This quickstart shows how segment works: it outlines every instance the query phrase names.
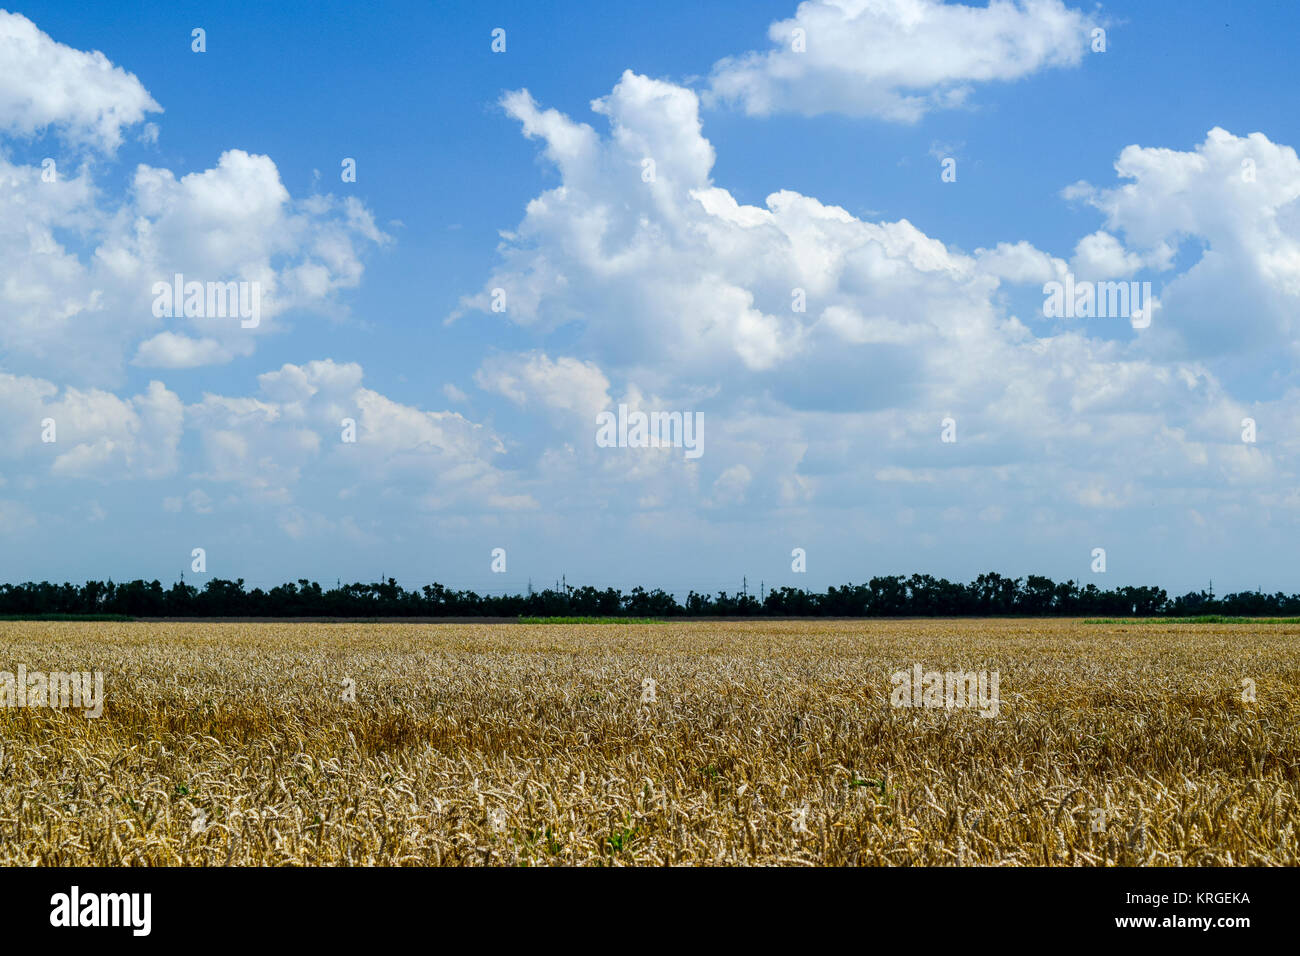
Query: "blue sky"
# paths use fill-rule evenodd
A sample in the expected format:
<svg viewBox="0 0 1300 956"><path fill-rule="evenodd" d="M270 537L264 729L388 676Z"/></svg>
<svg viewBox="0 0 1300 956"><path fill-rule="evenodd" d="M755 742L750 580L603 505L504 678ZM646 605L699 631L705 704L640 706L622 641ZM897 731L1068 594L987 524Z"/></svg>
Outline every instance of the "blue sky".
<svg viewBox="0 0 1300 956"><path fill-rule="evenodd" d="M814 587L911 570L967 579L986 569L1118 584L1293 590L1300 398L1294 376L1300 275L1294 5L1009 3L961 7L922 0L820 3L313 4L309 11L266 5L27 3L0 16L0 579L177 576L203 546L210 574L268 584L295 577L429 580L493 591L552 581L717 590L749 580ZM151 284L180 270L203 282L261 278L271 293L261 327L151 315ZM1149 329L1118 319L1044 319L1042 284L1068 273L1083 281L1150 281L1160 305ZM702 414L705 453L596 446L594 414L619 405ZM357 443L340 441L341 418L359 422ZM494 547L507 549L507 573L489 571ZM791 572L792 548L807 550L807 574ZM342 158L357 159L357 182L340 181ZM489 310L492 288L508 291L505 313ZM807 312L790 311L793 288L806 289ZM1106 574L1090 570L1095 547L1107 549ZM191 52L192 28L205 29L207 52ZM655 183L639 177L647 153L657 161ZM506 52L491 52L492 29L506 30ZM956 421L957 442L939 439L945 417ZM793 28L806 29L806 50L789 49ZM956 159L956 182L939 178L946 157ZM57 182L40 179L46 157L56 160ZM1242 441L1244 417L1256 421L1257 441Z"/></svg>

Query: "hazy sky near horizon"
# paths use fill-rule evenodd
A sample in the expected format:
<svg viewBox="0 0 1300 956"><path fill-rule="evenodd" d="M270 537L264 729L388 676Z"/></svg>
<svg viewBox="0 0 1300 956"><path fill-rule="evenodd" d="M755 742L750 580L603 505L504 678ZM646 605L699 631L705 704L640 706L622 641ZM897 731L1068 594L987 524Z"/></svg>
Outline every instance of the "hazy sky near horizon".
<svg viewBox="0 0 1300 956"><path fill-rule="evenodd" d="M987 570L1098 583L1294 591L1300 460L1300 172L1294 4L993 2L965 5L926 0L836 0L657 3L323 3L310 5L30 2L0 12L0 580L242 577L261 586L297 578L396 579L499 591L552 582L735 591L741 582L817 587L914 570L966 581ZM598 446L596 416L619 408L700 415L701 451ZM1149 283L1155 306L1145 317L1045 317L1045 284ZM233 317L157 315L157 286L184 281L258 283L257 325ZM491 572L493 548L506 549L507 572ZM202 547L208 571L191 573L191 550ZM805 549L807 573L791 571L793 548ZM1093 548L1106 549L1106 573L1093 573Z"/></svg>

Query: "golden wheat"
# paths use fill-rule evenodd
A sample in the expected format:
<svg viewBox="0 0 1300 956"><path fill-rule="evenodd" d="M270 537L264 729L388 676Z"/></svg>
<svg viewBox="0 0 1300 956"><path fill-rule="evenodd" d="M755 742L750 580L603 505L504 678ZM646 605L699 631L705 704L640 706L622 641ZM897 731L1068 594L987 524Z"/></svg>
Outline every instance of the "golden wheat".
<svg viewBox="0 0 1300 956"><path fill-rule="evenodd" d="M0 670L101 670L107 698L101 718L46 707L0 708L0 863L11 865L547 865L600 864L989 865L1294 865L1300 861L1297 802L1300 628L1284 625L1096 624L1022 621L676 623L619 625L197 624L0 623ZM999 671L1001 707L995 720L969 710L893 708L890 675L918 663L930 668ZM1256 700L1243 700L1243 678L1254 682Z"/></svg>

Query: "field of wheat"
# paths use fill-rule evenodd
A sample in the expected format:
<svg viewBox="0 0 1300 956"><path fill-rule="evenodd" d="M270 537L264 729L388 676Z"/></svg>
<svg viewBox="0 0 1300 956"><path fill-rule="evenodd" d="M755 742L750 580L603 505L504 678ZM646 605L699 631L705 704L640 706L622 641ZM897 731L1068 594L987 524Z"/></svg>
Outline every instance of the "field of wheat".
<svg viewBox="0 0 1300 956"><path fill-rule="evenodd" d="M1299 862L1300 628L1294 625L981 621L926 621L471 625L255 623L0 623L0 671L103 671L103 716L49 707L0 707L0 865L1295 865ZM891 675L917 666L998 672L998 716L970 709L892 706Z"/></svg>

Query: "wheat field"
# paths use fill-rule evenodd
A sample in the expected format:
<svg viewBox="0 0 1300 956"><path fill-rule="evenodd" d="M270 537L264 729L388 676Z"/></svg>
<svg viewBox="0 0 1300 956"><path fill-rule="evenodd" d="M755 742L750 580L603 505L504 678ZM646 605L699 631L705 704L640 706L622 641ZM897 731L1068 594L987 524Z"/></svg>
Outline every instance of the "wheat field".
<svg viewBox="0 0 1300 956"><path fill-rule="evenodd" d="M1053 620L603 623L599 624L0 623L0 671L103 671L103 716L49 707L0 707L0 863L8 865L1295 865L1298 861L1300 626L1278 624L1095 623ZM891 675L918 665L939 670L996 671L1000 679L996 718L965 707L893 707Z"/></svg>

